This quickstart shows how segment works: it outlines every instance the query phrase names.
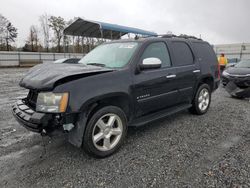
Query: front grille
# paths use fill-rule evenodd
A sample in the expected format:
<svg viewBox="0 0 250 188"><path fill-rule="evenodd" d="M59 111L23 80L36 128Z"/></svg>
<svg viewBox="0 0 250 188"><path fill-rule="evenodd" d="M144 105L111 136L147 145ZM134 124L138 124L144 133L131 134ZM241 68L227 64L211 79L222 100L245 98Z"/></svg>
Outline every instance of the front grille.
<svg viewBox="0 0 250 188"><path fill-rule="evenodd" d="M34 90L30 90L28 95L27 98L27 105L33 109L37 108L36 107L37 95L38 97L38 92Z"/></svg>

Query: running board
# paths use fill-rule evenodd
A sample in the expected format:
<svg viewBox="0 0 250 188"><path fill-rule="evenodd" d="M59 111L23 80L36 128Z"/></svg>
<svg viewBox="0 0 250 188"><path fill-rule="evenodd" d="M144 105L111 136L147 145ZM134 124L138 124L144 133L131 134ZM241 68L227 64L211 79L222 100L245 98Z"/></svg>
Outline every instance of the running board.
<svg viewBox="0 0 250 188"><path fill-rule="evenodd" d="M176 113L189 108L193 105L190 104L184 104L186 105L181 105L166 109L155 113L144 116L134 120L128 124L130 125L128 126L141 126L151 122L165 117Z"/></svg>

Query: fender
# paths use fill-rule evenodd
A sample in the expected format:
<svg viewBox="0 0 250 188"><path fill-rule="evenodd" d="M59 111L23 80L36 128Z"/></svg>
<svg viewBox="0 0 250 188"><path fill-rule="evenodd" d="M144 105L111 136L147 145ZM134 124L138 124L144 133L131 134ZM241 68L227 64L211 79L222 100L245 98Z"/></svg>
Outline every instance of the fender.
<svg viewBox="0 0 250 188"><path fill-rule="evenodd" d="M78 121L76 123L74 128L69 132L68 137L68 141L72 144L77 147L81 147L83 139L83 137L86 127L89 115L97 106L98 105L97 102L100 101L104 101L111 98L115 97L119 98L118 97L128 98L127 99L129 110L129 115L132 114L133 109L132 100L129 96L128 94L120 92L116 92L112 93L109 93L102 95L94 97L85 102L81 107L80 110L78 117Z"/></svg>
<svg viewBox="0 0 250 188"><path fill-rule="evenodd" d="M89 105L94 103L98 101L100 101L111 98L115 97L119 98L118 97L126 98L128 103L128 105L130 109L130 111L132 110L133 106L133 102L131 97L132 96L127 93L121 92L111 92L113 93L108 93L97 96L94 97L90 99L83 103L80 109L80 111L82 111L88 107Z"/></svg>

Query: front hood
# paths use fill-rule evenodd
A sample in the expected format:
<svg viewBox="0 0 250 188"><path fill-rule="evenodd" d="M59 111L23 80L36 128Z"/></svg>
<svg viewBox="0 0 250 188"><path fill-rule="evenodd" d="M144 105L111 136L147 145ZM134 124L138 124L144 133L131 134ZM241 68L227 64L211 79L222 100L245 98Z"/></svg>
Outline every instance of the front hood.
<svg viewBox="0 0 250 188"><path fill-rule="evenodd" d="M34 67L29 70L27 74L23 77L19 84L20 86L28 89L45 90L49 90L53 89L54 85L57 81L62 80L62 79L67 80L67 78L72 78L76 77L78 78L82 76L83 77L97 74L112 71L114 70L102 67L80 64L56 64L50 63L48 64L41 64ZM71 80L73 79L68 79Z"/></svg>
<svg viewBox="0 0 250 188"><path fill-rule="evenodd" d="M250 74L250 68L243 68L231 67L227 69L226 68L226 72L232 75L238 75L243 76L249 74Z"/></svg>

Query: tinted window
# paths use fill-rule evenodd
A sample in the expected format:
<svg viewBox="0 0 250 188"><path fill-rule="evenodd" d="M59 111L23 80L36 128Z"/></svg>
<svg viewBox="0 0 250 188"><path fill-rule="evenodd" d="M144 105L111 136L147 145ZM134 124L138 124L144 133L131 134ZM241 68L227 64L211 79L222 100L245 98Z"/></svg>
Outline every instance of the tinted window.
<svg viewBox="0 0 250 188"><path fill-rule="evenodd" d="M159 58L162 62L162 67L167 67L171 66L171 63L168 51L166 46L165 43L161 42L157 42L150 44L145 50L142 56L142 60L146 58L155 57L155 58Z"/></svg>
<svg viewBox="0 0 250 188"><path fill-rule="evenodd" d="M195 49L196 53L197 51L197 56L200 60L201 61L207 63L213 63L213 62L217 63L216 55L215 54L212 48L209 44L205 43L198 42L194 42L193 45Z"/></svg>
<svg viewBox="0 0 250 188"><path fill-rule="evenodd" d="M172 43L173 53L175 57L175 65L178 66L183 66L193 64L194 61L192 53L189 46L186 43L177 41Z"/></svg>

